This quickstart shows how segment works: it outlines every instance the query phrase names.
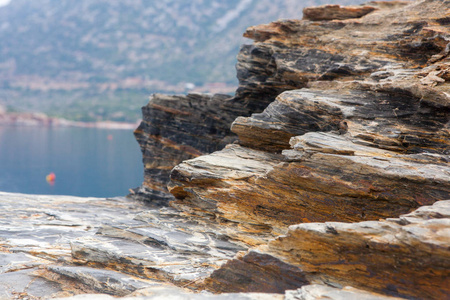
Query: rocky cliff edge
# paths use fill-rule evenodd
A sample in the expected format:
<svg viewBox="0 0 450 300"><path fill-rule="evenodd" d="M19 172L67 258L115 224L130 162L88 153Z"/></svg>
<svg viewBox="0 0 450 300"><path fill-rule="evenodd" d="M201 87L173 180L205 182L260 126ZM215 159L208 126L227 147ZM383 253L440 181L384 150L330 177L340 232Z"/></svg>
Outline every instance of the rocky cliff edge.
<svg viewBox="0 0 450 300"><path fill-rule="evenodd" d="M173 145L197 143L198 154L208 152L205 146L221 148L225 139L238 139L219 151L184 161L171 170L168 189L175 199L170 205L189 215L201 218L212 218L222 225L237 223L244 232L255 231L261 236L274 237L291 233L293 224L317 222L369 222L398 217L425 205L431 205L437 201L450 199L450 116L449 1L374 1L361 6L349 7L330 5L304 9L304 20L283 20L249 28L243 35L254 40L253 44L243 46L238 56L237 72L240 85L234 97L223 98L213 115L222 119L211 123L208 109L204 111L206 118L177 123L177 130L193 127L191 123L204 127L190 132L191 140L179 140ZM344 272L332 280L346 284L396 296L439 298L449 292L444 288L434 294L416 279L425 277L407 269L400 275L401 259L411 260L421 255L391 254L402 258L390 260L384 267L403 279L398 280L391 274L380 280L384 283L375 283L376 271L372 271L368 277L357 275L361 282L354 281ZM215 291L245 291L239 284L239 275L227 286L224 272L211 277L206 286ZM432 267L427 273L428 283L435 287L448 285L448 272L441 273ZM308 263L302 255L296 253L295 265L303 270ZM191 102L191 94L174 106ZM335 261L352 264L339 254ZM184 113L198 115L199 111L187 109ZM314 257L316 250L311 241L309 250ZM225 120L233 119L230 133ZM310 272L327 273L316 266ZM254 244L266 244L264 238ZM251 260L255 257L250 253L245 258ZM155 123L150 118L143 125ZM371 268L366 261L361 268ZM441 257L437 266L448 258ZM330 234L339 240L341 234ZM149 106L159 98L155 95ZM211 142L211 136L221 139ZM138 131L138 139L145 135ZM251 270L246 263L244 271ZM430 291L421 294L422 288ZM177 121L178 115L170 114ZM203 103L215 103L206 99Z"/></svg>
<svg viewBox="0 0 450 300"><path fill-rule="evenodd" d="M303 20L284 20L249 28L244 35L254 40L253 44L243 46L238 56L237 72L240 84L235 96L193 94L185 96L154 95L143 111L143 121L135 133L143 153L146 181L132 193L139 201L123 198L106 199L24 195L0 193L0 274L1 298L30 299L68 297L75 299L111 299L110 295L138 299L446 299L450 293L450 165L450 57L450 1L422 0L417 2L378 1L355 7L325 6L305 9Z"/></svg>

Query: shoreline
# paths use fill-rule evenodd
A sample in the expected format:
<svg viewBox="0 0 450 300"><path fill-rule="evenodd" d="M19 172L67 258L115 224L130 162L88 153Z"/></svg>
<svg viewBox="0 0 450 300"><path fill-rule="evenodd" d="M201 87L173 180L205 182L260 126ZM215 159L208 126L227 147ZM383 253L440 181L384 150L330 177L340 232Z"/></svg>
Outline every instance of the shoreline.
<svg viewBox="0 0 450 300"><path fill-rule="evenodd" d="M74 121L69 120L61 118L50 117L42 113L12 113L0 112L0 126L35 126L58 127L70 127L93 128L103 129L126 130L133 130L137 128L142 120L139 120L134 123L127 122L105 121L90 122Z"/></svg>

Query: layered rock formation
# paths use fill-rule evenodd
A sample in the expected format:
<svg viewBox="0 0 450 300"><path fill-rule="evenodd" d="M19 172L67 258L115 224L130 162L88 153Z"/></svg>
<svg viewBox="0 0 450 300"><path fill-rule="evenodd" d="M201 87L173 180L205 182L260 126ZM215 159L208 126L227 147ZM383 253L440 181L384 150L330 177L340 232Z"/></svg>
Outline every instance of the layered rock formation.
<svg viewBox="0 0 450 300"><path fill-rule="evenodd" d="M448 3L440 1L420 1L416 2L373 2L367 7L345 9L328 6L308 10L307 20L285 20L250 28L244 35L255 40L253 45L243 47L239 56L238 73L241 85L233 101L243 101L246 108L257 112L248 117L237 117L230 129L238 136L240 145L231 145L220 151L184 162L173 169L169 189L177 199L172 205L198 216L213 215L216 219L262 228L269 234L277 235L286 231L289 225L312 222L356 222L396 217L437 201L450 199L450 109L449 58ZM298 254L275 256L280 260L264 258L267 253L257 255L253 252L215 272L207 287L219 292L250 290L262 285L274 293L292 283L290 278L281 276L284 263L307 272L325 274L321 282L344 283L396 296L440 299L448 293L448 273L439 267L448 259L449 237L427 228L427 232L434 232L441 245L428 245L424 238L406 234L409 230L424 230L421 226L394 227L374 230L381 236L398 235L406 240L392 245L399 253L382 243L367 251L376 258L361 259L353 257L363 249L356 246L365 243L353 240L342 246L332 239L342 236L338 231L324 223L319 231L330 235L329 244L325 244L317 234L305 240L305 248L283 247L284 242L272 243L271 251ZM310 269L304 267L304 252L315 258L316 252L323 253ZM441 233L449 229L445 221L430 226ZM356 269L368 270L364 276L345 265L359 264ZM427 259L433 251L441 247L434 263ZM339 248L334 255L321 249L333 249L334 244ZM303 231L291 239L302 243ZM295 284L303 285L304 278L298 275ZM349 230L353 232L370 225L363 224ZM263 269L267 277L256 276L261 272L251 271ZM405 263L416 257L417 265ZM444 215L448 208L442 207L439 214ZM391 221L375 225L384 228ZM412 240L424 242L418 248ZM354 13L365 16L356 20ZM269 103L263 112L257 111ZM349 258L342 256L347 250Z"/></svg>
<svg viewBox="0 0 450 300"><path fill-rule="evenodd" d="M124 198L108 199L16 195L0 193L0 246L2 297L61 297L110 299L110 297L77 294L98 293L142 299L160 299L172 296L181 299L361 299L445 299L449 296L450 238L450 62L449 1L422 0L415 2L373 2L361 7L324 6L305 11L305 20L285 20L249 28L245 35L256 42L242 47L237 68L240 85L235 96L193 94L185 96L154 95L143 110L144 119L135 133L144 155L145 183L132 194L142 202Z"/></svg>
<svg viewBox="0 0 450 300"><path fill-rule="evenodd" d="M223 95L190 94L186 96L173 96L158 94L154 94L147 105L142 108L143 120L134 133L143 153L144 172L144 184L132 194L154 201L166 201L172 199L166 188L168 182L171 169L182 161L221 149L228 143L233 141L233 137L230 131L230 125L237 114L233 111L229 96Z"/></svg>
<svg viewBox="0 0 450 300"><path fill-rule="evenodd" d="M334 222L302 224L290 227L287 236L279 238L269 244L269 248L285 261L301 267L304 272L319 274L322 280L333 281L343 285L349 285L383 293L399 295L406 297L428 299L444 299L449 296L450 276L450 253L449 249L450 233L449 229L450 201L441 201L433 205L420 208L414 212L401 217L378 222L370 221L351 224Z"/></svg>
<svg viewBox="0 0 450 300"><path fill-rule="evenodd" d="M431 206L424 206L412 213L396 218L379 221L368 221L356 223L327 222L323 223L308 223L291 226L287 234L271 241L267 247L251 250L247 254L229 262L207 279L206 284L209 289L218 292L229 291L238 292L244 290L255 292L268 288L273 292L287 284L300 286L313 282L335 287L352 286L384 294L404 297L410 299L447 299L449 292L450 277L449 224L450 201L440 201ZM248 272L256 267L260 276ZM289 276L284 275L287 268L297 272L289 272ZM294 277L295 273L303 275ZM256 285L262 282L266 284Z"/></svg>
<svg viewBox="0 0 450 300"><path fill-rule="evenodd" d="M386 295L404 296L408 298L443 299L448 295L449 277L450 201L441 201L399 218L350 224L334 222L301 224L290 227L288 234L272 240L269 244L247 250L251 244L245 242L243 236L247 235L268 241L255 231L245 230L239 223L227 224L206 218L188 216L175 209L167 207L158 208L124 198L105 199L62 196L41 196L0 193L0 299L44 299L74 296L69 299L112 299L105 295L124 296L128 299L228 299L338 299L395 299ZM228 293L215 295L209 292Z"/></svg>
<svg viewBox="0 0 450 300"><path fill-rule="evenodd" d="M241 146L235 146L211 155L182 163L173 170L171 188L179 203L190 204L207 203L217 216L240 222L257 223L278 228L301 222L320 221L354 221L398 216L420 206L450 197L450 172L448 157L450 147L449 122L450 111L449 84L444 79L449 69L447 41L448 33L445 23L446 12L442 2L422 1L405 7L406 3L395 3L400 8L384 10L384 3L374 3L374 11L359 20L323 21L319 22L288 20L250 28L245 35L255 40L252 51L256 54L246 61L252 66L256 56L258 60L254 69L266 64L271 71L269 76L245 78L236 99L248 95L249 102L255 102L261 94L270 95L276 90L305 86L306 88L281 93L262 113L254 114L250 117L239 117L232 123L232 131L238 135ZM246 176L235 175L241 165L250 164L256 160L265 167L247 171ZM244 48L241 60L249 54ZM273 153L281 153L276 159Z"/></svg>

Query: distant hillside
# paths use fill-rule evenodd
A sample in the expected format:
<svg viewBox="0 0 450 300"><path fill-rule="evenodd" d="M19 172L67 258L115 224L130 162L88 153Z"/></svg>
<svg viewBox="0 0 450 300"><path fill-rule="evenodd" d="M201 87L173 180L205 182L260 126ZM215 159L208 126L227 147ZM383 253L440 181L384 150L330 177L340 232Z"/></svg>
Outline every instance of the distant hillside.
<svg viewBox="0 0 450 300"><path fill-rule="evenodd" d="M103 119L132 120L139 116L139 106L145 104L147 95L155 91L172 92L185 92L187 83L193 83L202 90L223 92L232 91L235 84L235 58L240 45L244 42L242 32L249 26L268 22L281 18L301 18L302 7L333 2L342 4L359 3L363 1L236 0L193 0L189 1L177 0L156 1L151 0L13 0L10 4L0 9L0 103L14 110L37 110L74 119L90 120Z"/></svg>

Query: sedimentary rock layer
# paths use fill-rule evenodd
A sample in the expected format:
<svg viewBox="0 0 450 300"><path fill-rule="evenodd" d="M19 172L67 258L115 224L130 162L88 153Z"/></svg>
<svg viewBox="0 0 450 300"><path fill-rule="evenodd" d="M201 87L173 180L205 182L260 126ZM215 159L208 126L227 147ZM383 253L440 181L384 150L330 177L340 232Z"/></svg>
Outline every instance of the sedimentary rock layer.
<svg viewBox="0 0 450 300"><path fill-rule="evenodd" d="M417 299L444 299L448 296L450 283L450 252L448 248L450 237L450 200L436 202L433 206L425 206L407 215L381 221L368 221L357 223L345 223L333 222L300 224L291 226L287 234L270 242L268 247L259 247L226 263L205 281L207 289L217 292L225 291L238 292L245 288L257 292L276 292L285 286L301 288L304 299L322 299L328 292L335 290L323 286L315 287L307 285L312 282L332 286L352 286L387 295Z"/></svg>
<svg viewBox="0 0 450 300"><path fill-rule="evenodd" d="M291 226L287 235L279 238L269 244L270 250L286 262L302 268L304 272L318 274L324 280L366 289L392 295L423 299L444 299L448 297L450 284L450 253L449 249L450 233L450 201L440 201L431 206L422 207L410 214L397 218L377 222L373 221L350 224L333 222L303 224Z"/></svg>
<svg viewBox="0 0 450 300"><path fill-rule="evenodd" d="M122 296L146 288L168 288L178 286L195 290L198 282L234 256L239 251L247 250L248 244L231 238L227 234L238 236L232 226L224 229L207 219L199 220L183 217L180 212L170 208L154 208L139 202L123 198L106 199L96 198L82 198L66 196L42 196L0 193L0 299L8 299L17 296L51 298L94 292Z"/></svg>
<svg viewBox="0 0 450 300"><path fill-rule="evenodd" d="M375 10L361 18L329 21L285 20L249 28L245 35L254 40L255 57L244 50L245 63L237 66L248 70L235 99L243 96L250 103L259 99L265 101L261 94L272 95L284 89L305 88L282 92L263 112L247 117L239 117L232 123L232 131L238 135L241 147L234 146L217 153L180 164L173 170L170 189L177 198L176 204L196 206L214 213L218 217L238 222L267 226L275 232L282 232L287 225L304 222L376 220L380 218L394 217L423 205L450 198L450 174L448 155L450 151L450 85L447 80L450 67L447 45L450 34L444 20L449 5L439 1L421 1L413 3L373 3ZM255 161L266 168L249 170L245 177L234 176L235 160L239 166L251 165ZM257 70L266 64L270 72L259 78ZM334 7L321 7L326 11Z"/></svg>
<svg viewBox="0 0 450 300"><path fill-rule="evenodd" d="M393 217L406 213L417 207L450 197L450 169L448 163L448 152L450 148L450 134L448 128L450 113L448 108L432 106L408 92L400 89L393 93L363 88L361 83L334 83L334 88L323 90L316 88L295 90L282 93L263 113L255 114L248 118L237 118L231 127L245 147L234 145L222 151L190 161L186 161L173 169L170 190L178 199L177 204L183 203L212 212L221 217L235 221L274 226L277 230L291 224L307 222L376 220L380 218ZM237 171L246 171L244 177ZM280 155L275 153L288 148Z"/></svg>
<svg viewBox="0 0 450 300"><path fill-rule="evenodd" d="M176 165L182 161L221 149L227 144L234 140L229 128L236 115L232 111L233 104L230 103L230 96L224 95L190 94L186 96L173 96L158 94L154 94L147 105L142 108L143 120L135 132L135 136L141 148L143 154L144 172L144 182L140 188L131 193L144 199L163 202L171 198L166 188L169 178L170 170Z"/></svg>
<svg viewBox="0 0 450 300"><path fill-rule="evenodd" d="M275 239L266 250L263 246L225 264L205 281L206 288L218 292L238 292L244 290L274 292L288 288L298 288L313 282L337 286L350 285L388 295L415 298L440 299L449 294L448 201L450 197L450 72L448 16L449 2L429 1L412 2L374 2L369 10L326 6L310 11L309 20L285 20L249 28L245 35L256 42L243 48L238 58L238 74L241 84L233 101L245 99L247 106L257 113L236 118L230 129L239 137L239 145L229 145L223 150L182 163L173 169L169 189L177 199L171 204L191 214L206 216L264 230L268 234L279 235L289 230L287 236ZM398 219L389 219L436 202L432 208L424 208ZM301 297L312 297L305 288ZM328 14L335 17L328 21L322 17ZM362 223L340 223L331 221Z"/></svg>
<svg viewBox="0 0 450 300"><path fill-rule="evenodd" d="M169 170L181 161L221 149L232 138L228 129L233 120L232 131L238 135L243 146L277 152L289 148L289 138L311 131L345 131L349 120L359 116L359 122L352 122L354 132L359 126L359 138L378 141L376 146L406 148L411 152L415 146L433 148L440 147L440 154L448 149L449 130L448 117L450 104L448 83L449 73L446 18L446 3L441 1L424 1L413 3L402 1L373 2L368 6L355 7L325 6L305 10L305 20L284 20L249 28L244 35L256 42L243 46L238 56L237 72L239 87L234 97L201 95L175 96L155 95L143 110L144 121L135 133L144 155L145 173L144 183L138 193L149 199L170 199L165 187ZM315 89L316 96L286 103L287 95L272 103L282 92L307 87ZM332 98L335 91L343 105L334 103L328 108L322 100L318 109L314 104L320 93L328 91L324 97ZM344 115L353 109L357 109L357 115Z"/></svg>
<svg viewBox="0 0 450 300"><path fill-rule="evenodd" d="M290 224L308 222L378 220L376 219L397 216L410 211L414 208L448 198L450 194L450 168L446 162L430 164L429 157L415 156L416 161L405 160L403 156L387 150L374 149L356 144L342 136L321 134L309 134L301 138L309 145L314 144L305 151L296 143L297 150L285 151L285 161L279 156L234 145L211 155L184 162L173 170L170 189L178 200L174 203L192 206L213 213L218 217L248 224L258 224L279 233ZM333 149L337 143L343 144L342 148Z"/></svg>

